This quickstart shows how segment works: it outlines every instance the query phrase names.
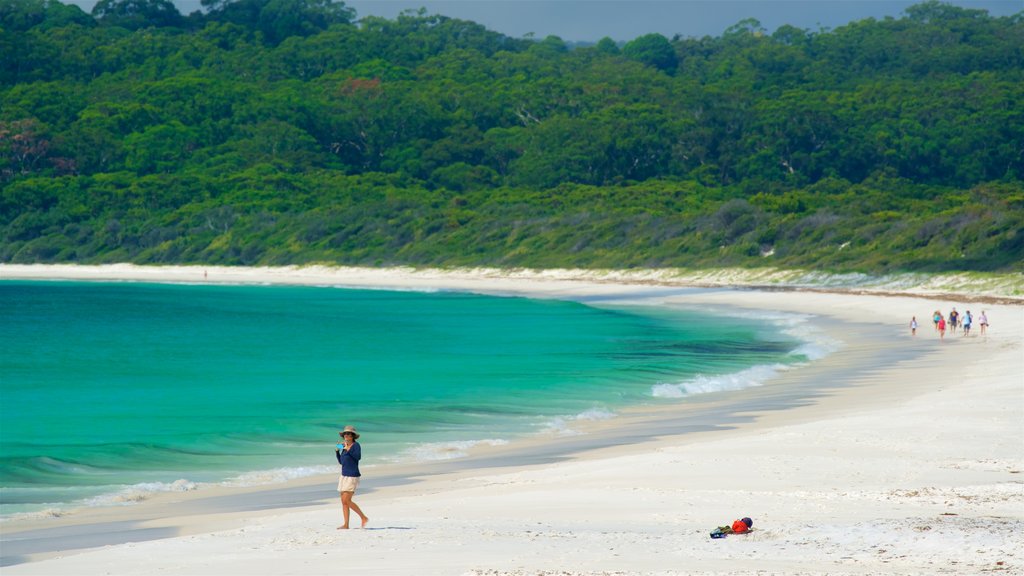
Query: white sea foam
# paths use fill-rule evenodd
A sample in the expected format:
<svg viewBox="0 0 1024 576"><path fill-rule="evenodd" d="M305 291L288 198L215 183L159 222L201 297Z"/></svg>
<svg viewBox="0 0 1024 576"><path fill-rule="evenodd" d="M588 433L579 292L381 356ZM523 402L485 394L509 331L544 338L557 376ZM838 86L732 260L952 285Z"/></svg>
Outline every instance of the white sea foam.
<svg viewBox="0 0 1024 576"><path fill-rule="evenodd" d="M0 517L0 523L19 520L41 520L57 518L67 515L65 511L58 507L51 507L45 509L28 512L20 512Z"/></svg>
<svg viewBox="0 0 1024 576"><path fill-rule="evenodd" d="M728 309L717 309L712 312L719 315L758 321L767 322L777 327L778 332L801 342L802 343L788 353L791 357L801 357L809 361L819 360L838 350L841 346L841 342L829 336L811 322L814 316L805 314L781 312L755 311L747 311Z"/></svg>
<svg viewBox="0 0 1024 576"><path fill-rule="evenodd" d="M369 285L353 284L335 283L333 284L317 285L320 287L347 290L371 290L392 292L421 293L431 294L450 291L451 290L429 286L402 286L380 285Z"/></svg>
<svg viewBox="0 0 1024 576"><path fill-rule="evenodd" d="M218 485L229 487L243 487L282 483L296 479L316 475L336 472L338 466L304 466L302 467L286 467L246 472L238 476L222 481Z"/></svg>
<svg viewBox="0 0 1024 576"><path fill-rule="evenodd" d="M478 440L438 442L418 444L408 449L402 451L395 457L395 461L413 461L422 462L448 460L467 456L472 448L483 445L488 446L499 446L507 444L508 440L500 439L485 439Z"/></svg>
<svg viewBox="0 0 1024 576"><path fill-rule="evenodd" d="M768 322L777 327L778 332L799 341L799 345L789 352L788 356L796 361L792 364L778 363L754 366L738 372L718 375L708 375L700 374L686 381L675 383L660 383L652 387L651 395L658 398L680 398L695 394L730 391L759 386L773 378L781 372L808 362L822 359L840 348L841 343L827 335L810 322L812 315L765 311L749 312L723 309L713 312L720 315Z"/></svg>
<svg viewBox="0 0 1024 576"><path fill-rule="evenodd" d="M572 416L562 416L556 417L550 420L542 432L548 434L555 434L567 436L582 434L573 427L573 423L581 422L607 420L616 417L615 413L602 408L593 408Z"/></svg>
<svg viewBox="0 0 1024 576"><path fill-rule="evenodd" d="M691 379L678 383L663 383L652 386L651 395L658 398L680 398L695 394L731 391L763 385L766 381L774 377L781 371L786 370L790 367L781 363L771 365L758 365L736 373L709 376L705 375L698 375Z"/></svg>
<svg viewBox="0 0 1024 576"><path fill-rule="evenodd" d="M170 483L160 482L153 482L141 483L128 486L114 492L107 493L83 500L79 503L88 506L102 506L131 505L148 499L157 493L176 492L185 492L197 489L199 484L186 479L180 479Z"/></svg>
<svg viewBox="0 0 1024 576"><path fill-rule="evenodd" d="M609 419L615 417L616 413L600 408L594 408L582 412L573 417L574 420L579 421L596 421Z"/></svg>
<svg viewBox="0 0 1024 576"><path fill-rule="evenodd" d="M803 342L803 343L790 352L790 356L802 357L809 361L819 360L838 350L841 346L840 342L824 333L808 321L810 317L801 317L800 321L785 327L782 332Z"/></svg>
<svg viewBox="0 0 1024 576"><path fill-rule="evenodd" d="M788 354L791 356L796 356L805 358L810 361L819 360L835 351L837 344L822 342L806 342L793 350Z"/></svg>
<svg viewBox="0 0 1024 576"><path fill-rule="evenodd" d="M337 466L307 466L305 467L290 467L251 471L219 482L197 482L186 479L181 479L171 482L147 482L124 486L115 490L94 496L57 504L48 504L48 508L3 515L0 520L56 518L67 514L67 510L80 507L128 506L143 502L160 493L195 491L214 486L233 487L245 487L284 483L288 481L314 475L335 473Z"/></svg>

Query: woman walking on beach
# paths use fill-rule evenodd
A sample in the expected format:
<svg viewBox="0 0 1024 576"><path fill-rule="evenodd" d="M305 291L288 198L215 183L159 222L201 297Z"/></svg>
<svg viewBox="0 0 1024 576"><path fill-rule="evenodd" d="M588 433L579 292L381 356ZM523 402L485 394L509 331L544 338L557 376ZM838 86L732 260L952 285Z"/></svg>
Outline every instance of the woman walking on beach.
<svg viewBox="0 0 1024 576"><path fill-rule="evenodd" d="M360 475L358 465L361 455L361 448L357 441L359 435L353 426L347 426L339 434L343 439L343 443L336 448L336 458L342 469L338 484L338 488L343 509L343 516L344 524L337 529L349 529L350 510L355 512L361 519L361 527L365 528L369 519L352 499L359 483Z"/></svg>
<svg viewBox="0 0 1024 576"><path fill-rule="evenodd" d="M916 320L916 316L913 316L910 325L912 336L916 335L916 330L918 326L918 324Z"/></svg>
<svg viewBox="0 0 1024 576"><path fill-rule="evenodd" d="M989 323L985 311L983 310L979 317L980 335L985 335L987 327Z"/></svg>

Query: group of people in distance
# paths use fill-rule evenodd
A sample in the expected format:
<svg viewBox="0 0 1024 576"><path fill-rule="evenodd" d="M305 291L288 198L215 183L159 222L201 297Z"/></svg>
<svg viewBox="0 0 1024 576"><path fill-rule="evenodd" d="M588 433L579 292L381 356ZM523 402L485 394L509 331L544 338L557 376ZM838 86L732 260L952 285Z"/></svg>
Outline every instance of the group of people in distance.
<svg viewBox="0 0 1024 576"><path fill-rule="evenodd" d="M948 316L948 319L944 317L940 310L934 311L932 317L935 331L939 334L940 339L944 339L947 329L954 335L960 327L963 336L969 336L973 324L976 319L968 309L962 316L954 306ZM985 335L989 322L985 311L983 310L977 318L977 322L980 328L980 334ZM916 331L918 327L918 323L915 316L913 316L910 325L912 335L916 335Z"/></svg>

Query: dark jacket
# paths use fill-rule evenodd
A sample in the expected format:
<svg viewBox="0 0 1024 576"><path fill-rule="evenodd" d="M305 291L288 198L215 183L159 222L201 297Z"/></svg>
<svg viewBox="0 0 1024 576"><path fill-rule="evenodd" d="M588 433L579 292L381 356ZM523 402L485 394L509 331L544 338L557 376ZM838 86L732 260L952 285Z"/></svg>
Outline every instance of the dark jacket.
<svg viewBox="0 0 1024 576"><path fill-rule="evenodd" d="M357 477L361 476L358 465L361 455L361 449L358 442L354 442L351 448L347 450L336 451L337 462L342 466L342 476Z"/></svg>

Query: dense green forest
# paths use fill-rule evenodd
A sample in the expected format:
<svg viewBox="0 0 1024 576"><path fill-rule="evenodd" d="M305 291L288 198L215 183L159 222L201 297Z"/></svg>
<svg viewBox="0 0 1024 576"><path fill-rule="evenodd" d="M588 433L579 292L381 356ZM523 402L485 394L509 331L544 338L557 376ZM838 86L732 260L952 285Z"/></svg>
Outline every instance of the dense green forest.
<svg viewBox="0 0 1024 576"><path fill-rule="evenodd" d="M755 20L743 20L714 38L671 38L652 33L621 44L606 38L590 46L570 46L557 37L512 39L469 21L411 12L394 19L362 17L332 0L203 0L204 11L183 16L169 0L101 0L91 14L54 0L0 0L0 262L304 264L623 268L652 267L772 266L847 271L1024 271L1024 13L1003 17L932 1L910 7L900 18L859 21L833 30L765 29Z"/></svg>

